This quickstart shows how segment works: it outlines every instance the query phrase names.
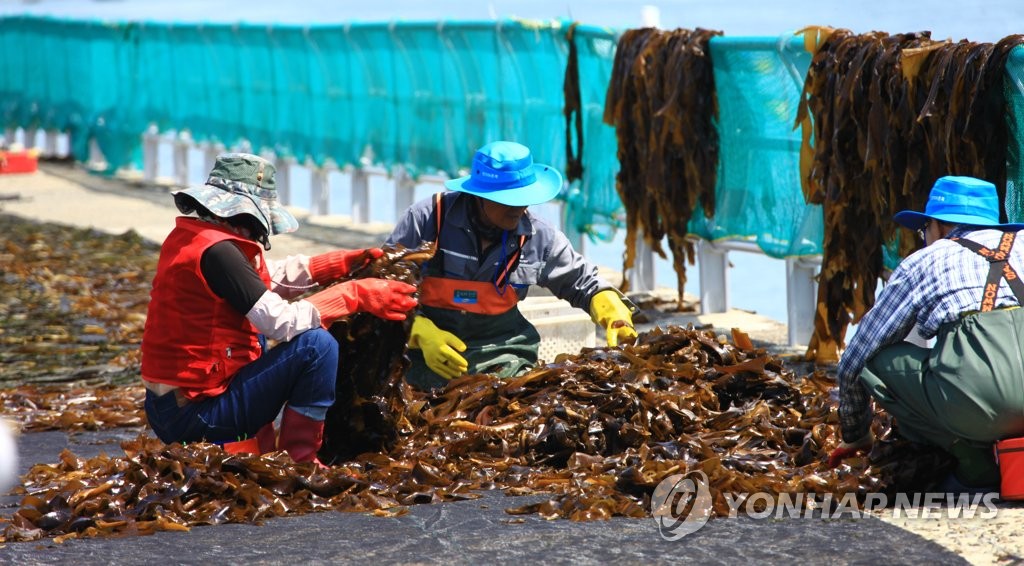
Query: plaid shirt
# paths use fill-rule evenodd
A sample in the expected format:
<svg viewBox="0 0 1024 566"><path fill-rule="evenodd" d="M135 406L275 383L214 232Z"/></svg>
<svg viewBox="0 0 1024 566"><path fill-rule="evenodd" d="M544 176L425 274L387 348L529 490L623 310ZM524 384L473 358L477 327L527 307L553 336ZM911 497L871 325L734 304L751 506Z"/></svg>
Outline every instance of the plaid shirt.
<svg viewBox="0 0 1024 566"><path fill-rule="evenodd" d="M872 415L867 391L859 377L866 363L884 347L902 341L917 323L921 337L928 339L935 336L941 325L958 319L962 313L979 310L990 262L978 254L948 239L943 239L906 257L892 273L872 308L865 314L838 365L837 374L839 385L839 417L843 440L852 443L868 433ZM967 237L991 249L996 248L1002 234L1000 230L957 227L950 236ZM1016 271L1024 276L1024 242L1016 241L1010 253L1010 263ZM1019 304L1003 279L995 303L996 308ZM1022 231L1017 239L1024 238Z"/></svg>

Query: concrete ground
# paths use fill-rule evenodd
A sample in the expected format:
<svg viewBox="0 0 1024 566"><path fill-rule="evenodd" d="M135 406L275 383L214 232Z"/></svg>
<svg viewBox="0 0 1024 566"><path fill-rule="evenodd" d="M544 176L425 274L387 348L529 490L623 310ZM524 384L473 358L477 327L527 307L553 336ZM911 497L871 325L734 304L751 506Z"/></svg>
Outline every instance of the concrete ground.
<svg viewBox="0 0 1024 566"><path fill-rule="evenodd" d="M59 546L48 540L0 545L0 563L39 564L67 561L78 564L143 563L155 559L177 563L316 563L375 560L390 563L520 563L531 560L559 563L600 563L612 561L677 564L680 560L720 563L751 561L828 563L916 563L927 562L989 564L1021 561L1024 547L1019 541L1024 508L1001 502L996 517L976 520L902 519L884 511L863 519L715 519L695 533L673 543L662 539L654 519L622 519L592 523L543 520L536 516L512 517L503 510L529 501L487 492L481 500L413 507L403 518L381 518L363 514L323 513L272 520L262 526L230 525L197 528L188 533L160 533L154 536L69 541ZM11 214L37 221L93 228L117 235L132 229L145 238L160 242L171 229L176 211L166 188L141 186L121 180L96 177L68 164L45 164L32 175L0 175L0 214ZM297 253L314 254L335 248L377 246L390 231L390 225L352 226L342 218L310 217L296 210L302 228L295 234L274 237L271 258ZM22 434L19 440L22 473L33 463L54 462L64 446L86 458L102 451L119 456L118 441L136 437L138 430L121 429L94 433L67 434L56 432ZM786 325L758 315L736 310L716 315L665 314L639 328L672 324L709 325L723 333L734 327L747 331L755 341L793 357L800 351L786 348ZM9 516L17 507L18 497L0 495L0 516Z"/></svg>

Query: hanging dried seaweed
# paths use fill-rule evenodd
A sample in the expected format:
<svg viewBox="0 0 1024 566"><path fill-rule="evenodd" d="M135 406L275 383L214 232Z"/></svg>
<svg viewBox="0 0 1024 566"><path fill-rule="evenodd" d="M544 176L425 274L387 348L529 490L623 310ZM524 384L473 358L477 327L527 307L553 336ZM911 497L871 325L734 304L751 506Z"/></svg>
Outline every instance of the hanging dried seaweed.
<svg viewBox="0 0 1024 566"><path fill-rule="evenodd" d="M568 28L566 34L566 41L568 45L568 54L565 75L563 83L564 105L563 111L566 121L566 183L582 179L583 171L582 157L584 142L582 116L582 106L579 79L578 48L576 44L576 29L580 23L574 21ZM572 144L575 139L575 150Z"/></svg>
<svg viewBox="0 0 1024 566"><path fill-rule="evenodd" d="M929 32L891 35L881 32L856 35L845 29L809 28L803 31L808 48L814 55L806 79L797 118L802 129L801 176L806 202L823 205L824 227L823 255L814 331L806 356L823 363L837 360L848 324L857 323L874 302L877 280L883 273L883 244L899 239L899 253L904 256L919 245L909 231L898 229L891 216L903 209L922 209L934 180L944 175L969 175L992 181L1005 197L1007 131L1003 79L1005 62L1012 48L1024 42L1024 35L1009 36L996 44L931 40Z"/></svg>
<svg viewBox="0 0 1024 566"><path fill-rule="evenodd" d="M486 375L464 376L434 395L403 388L408 426L389 453L369 453L325 471L311 463L293 464L283 451L262 457L230 455L210 444L168 445L146 438L124 443L125 457L80 459L65 450L59 463L34 466L24 480L24 500L4 530L0 542L59 537L141 534L231 522L258 522L268 517L324 510L369 511L390 516L403 513L405 506L476 497L472 490L499 488L510 494L551 493L548 501L507 511L578 520L648 516L653 488L671 474L701 469L709 477L716 515L727 515L726 492L866 494L925 487L948 469L949 459L939 452L918 450L893 438L890 420L879 413L873 429L881 440L867 458L854 458L832 471L823 462L837 440L833 382L820 371L799 379L778 359L752 345L744 333L733 331L733 343L710 332L676 328L641 333L636 344L615 350L589 349L510 380Z"/></svg>
<svg viewBox="0 0 1024 566"><path fill-rule="evenodd" d="M665 257L660 241L667 235L678 286L678 307L682 309L686 274L685 262L694 263L695 246L687 237L687 226L699 202L707 218L713 216L719 151L719 141L715 123L718 111L709 47L709 40L722 32L699 29L664 31L653 28L627 30L619 40L606 99L604 121L616 128L620 169L616 179L616 187L625 208L627 229L624 271L634 266L636 239L639 232L655 252Z"/></svg>
<svg viewBox="0 0 1024 566"><path fill-rule="evenodd" d="M403 378L410 364L405 352L412 321L411 317L404 321L387 321L366 313L357 313L333 323L329 331L339 343L339 365L336 386L336 401L326 414L323 444L318 456L323 463L330 464L344 462L364 452L388 451L396 440L404 409L402 389L408 387ZM421 279L419 265L434 256L435 244L427 243L418 248L410 249L385 247L384 255L352 273L347 279L376 278L402 281L417 286Z"/></svg>

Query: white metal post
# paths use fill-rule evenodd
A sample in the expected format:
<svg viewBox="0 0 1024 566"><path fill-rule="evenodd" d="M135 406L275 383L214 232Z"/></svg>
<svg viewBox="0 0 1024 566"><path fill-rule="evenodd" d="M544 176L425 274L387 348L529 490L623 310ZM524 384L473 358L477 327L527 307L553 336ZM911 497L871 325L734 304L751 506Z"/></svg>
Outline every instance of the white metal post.
<svg viewBox="0 0 1024 566"><path fill-rule="evenodd" d="M311 213L314 215L327 215L329 212L329 197L330 193L329 180L329 170L325 167L314 167L311 173Z"/></svg>
<svg viewBox="0 0 1024 566"><path fill-rule="evenodd" d="M655 288L654 255L652 248L643 239L642 234L638 234L634 266L628 270L626 275L630 283L629 292L652 292Z"/></svg>
<svg viewBox="0 0 1024 566"><path fill-rule="evenodd" d="M24 129L24 147L27 149L31 149L35 148L37 144L36 144L38 129L34 127Z"/></svg>
<svg viewBox="0 0 1024 566"><path fill-rule="evenodd" d="M160 139L159 130L155 124L151 124L143 135L143 181L147 183L155 183L158 173L159 149Z"/></svg>
<svg viewBox="0 0 1024 566"><path fill-rule="evenodd" d="M584 254L584 241L583 234L575 229L575 226L567 222L568 203L563 201L561 205L561 213L560 215L561 229L575 250L580 254Z"/></svg>
<svg viewBox="0 0 1024 566"><path fill-rule="evenodd" d="M702 314L727 312L729 308L728 291L728 260L727 251L706 240L699 240L697 250L699 269L700 297L700 310Z"/></svg>
<svg viewBox="0 0 1024 566"><path fill-rule="evenodd" d="M284 205L290 205L292 200L291 193L291 186L290 179L291 165L295 158L287 157L276 157L274 160L276 171L276 186L280 202Z"/></svg>
<svg viewBox="0 0 1024 566"><path fill-rule="evenodd" d="M49 130L45 132L44 142L43 155L49 157L58 157L58 140L59 132L55 130Z"/></svg>
<svg viewBox="0 0 1024 566"><path fill-rule="evenodd" d="M801 258L786 258L787 310L788 341L790 346L803 345L809 344L814 328L814 321L817 299L817 288L816 277L817 267L820 262Z"/></svg>
<svg viewBox="0 0 1024 566"><path fill-rule="evenodd" d="M204 159L204 167L205 175L212 171L216 163L217 157L226 150L223 145L215 142L208 142L205 146L203 151Z"/></svg>
<svg viewBox="0 0 1024 566"><path fill-rule="evenodd" d="M401 218L407 209L414 203L415 195L416 182L404 167L398 167L394 173L395 191L396 195L395 210L395 219Z"/></svg>
<svg viewBox="0 0 1024 566"><path fill-rule="evenodd" d="M352 201L351 205L352 217L352 221L356 223L369 223L370 215L369 182L369 174L363 169L353 169L351 173L351 195Z"/></svg>
<svg viewBox="0 0 1024 566"><path fill-rule="evenodd" d="M645 5L641 7L641 19L643 27L661 27L660 12L660 7L653 5Z"/></svg>
<svg viewBox="0 0 1024 566"><path fill-rule="evenodd" d="M179 186L188 186L189 182L189 150L192 144L192 139L189 131L181 131L175 139L173 151L173 175L174 183Z"/></svg>
<svg viewBox="0 0 1024 566"><path fill-rule="evenodd" d="M105 170L107 166L107 163L98 142L95 137L89 139L89 158L88 167L99 170Z"/></svg>

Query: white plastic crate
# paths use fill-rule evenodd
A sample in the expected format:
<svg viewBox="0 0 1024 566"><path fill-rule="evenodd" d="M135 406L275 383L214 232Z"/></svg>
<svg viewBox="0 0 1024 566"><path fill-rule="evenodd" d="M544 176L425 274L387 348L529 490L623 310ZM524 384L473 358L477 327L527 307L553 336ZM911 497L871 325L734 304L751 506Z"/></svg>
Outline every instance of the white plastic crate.
<svg viewBox="0 0 1024 566"><path fill-rule="evenodd" d="M539 358L545 362L553 362L556 356L561 353L578 354L582 348L596 346L596 327L587 313L573 307L566 301L550 296L531 297L518 304L520 309L525 318L535 326L541 338L539 349Z"/></svg>

